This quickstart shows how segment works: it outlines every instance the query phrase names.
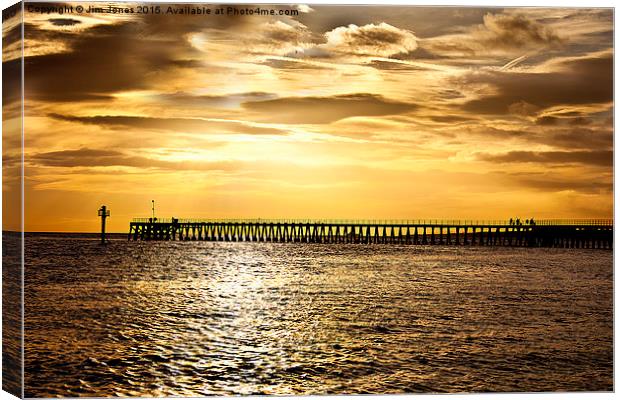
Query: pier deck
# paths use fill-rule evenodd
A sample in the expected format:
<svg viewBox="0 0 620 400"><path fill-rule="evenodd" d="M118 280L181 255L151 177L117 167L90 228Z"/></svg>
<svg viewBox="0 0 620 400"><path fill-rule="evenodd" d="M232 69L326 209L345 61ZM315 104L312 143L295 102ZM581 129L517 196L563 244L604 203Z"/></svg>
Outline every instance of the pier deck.
<svg viewBox="0 0 620 400"><path fill-rule="evenodd" d="M585 248L613 249L613 220L545 220L537 221L533 224L512 224L506 221L450 221L432 220L398 221L322 220L186 220L173 219L134 219L130 224L128 240L160 241L165 240L192 241L267 242L327 243L427 245L445 245Z"/></svg>

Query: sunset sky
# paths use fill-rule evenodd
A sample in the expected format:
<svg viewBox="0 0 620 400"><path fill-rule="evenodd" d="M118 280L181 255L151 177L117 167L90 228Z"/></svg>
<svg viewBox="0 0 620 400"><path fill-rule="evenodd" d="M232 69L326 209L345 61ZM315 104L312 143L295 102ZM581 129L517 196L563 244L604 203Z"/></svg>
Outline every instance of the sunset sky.
<svg viewBox="0 0 620 400"><path fill-rule="evenodd" d="M613 156L613 26L611 9L473 8L283 6L261 6L265 9L300 11L298 16L200 16L25 13L25 230L30 231L98 231L97 209L104 203L111 209L110 230L126 233L131 217L149 217L151 200L155 199L159 217L202 218L455 218L468 219L501 218L612 217ZM13 18L3 27L4 71L19 68L19 26ZM4 94L4 129L20 125L10 87ZM5 176L18 162L12 149L5 144ZM10 172L2 188L11 191Z"/></svg>

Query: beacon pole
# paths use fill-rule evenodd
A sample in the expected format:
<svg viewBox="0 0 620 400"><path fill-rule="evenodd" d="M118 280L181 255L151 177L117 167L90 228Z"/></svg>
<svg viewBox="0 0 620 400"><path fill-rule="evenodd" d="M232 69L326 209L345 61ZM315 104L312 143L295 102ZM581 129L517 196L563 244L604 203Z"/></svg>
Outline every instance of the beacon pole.
<svg viewBox="0 0 620 400"><path fill-rule="evenodd" d="M110 216L110 212L105 205L101 205L103 206L98 210L98 214L101 218L101 244L105 246L106 240L105 234L106 218Z"/></svg>

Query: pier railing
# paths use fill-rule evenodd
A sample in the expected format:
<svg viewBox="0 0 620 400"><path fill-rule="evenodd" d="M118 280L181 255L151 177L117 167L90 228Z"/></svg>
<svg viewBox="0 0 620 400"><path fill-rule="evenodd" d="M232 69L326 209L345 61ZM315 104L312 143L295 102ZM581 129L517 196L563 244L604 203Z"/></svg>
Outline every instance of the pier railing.
<svg viewBox="0 0 620 400"><path fill-rule="evenodd" d="M232 224L236 223L247 224L311 224L366 225L414 225L437 226L493 226L516 225L561 226L613 226L613 219L534 219L533 223L528 219L518 221L509 219L489 220L480 219L482 220L467 219L463 220L441 219L274 219L217 219L175 218L176 223L187 224L185 223L196 224L205 223L210 224L215 223ZM157 218L154 220L151 218L133 218L132 223L172 223L174 218Z"/></svg>

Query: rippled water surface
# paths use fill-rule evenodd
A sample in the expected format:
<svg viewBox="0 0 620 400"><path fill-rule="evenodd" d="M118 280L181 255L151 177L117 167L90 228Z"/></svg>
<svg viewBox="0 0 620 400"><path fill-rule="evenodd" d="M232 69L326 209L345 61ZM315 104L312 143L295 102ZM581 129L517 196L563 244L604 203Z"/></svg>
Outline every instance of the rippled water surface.
<svg viewBox="0 0 620 400"><path fill-rule="evenodd" d="M604 250L473 248L379 245L336 245L245 243L145 243L114 240L105 248L85 238L30 236L26 243L26 396L153 396L227 394L282 394L612 390L612 253Z"/></svg>

